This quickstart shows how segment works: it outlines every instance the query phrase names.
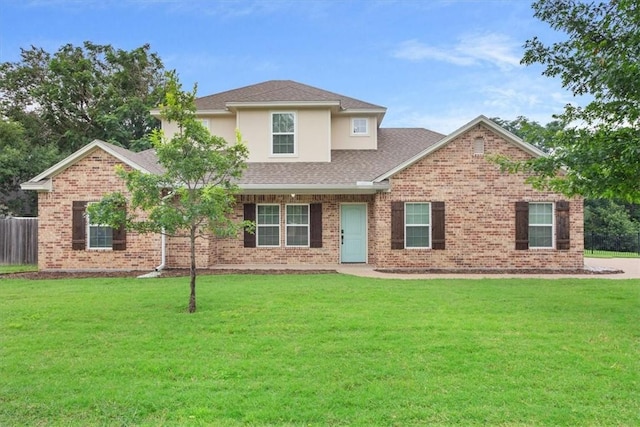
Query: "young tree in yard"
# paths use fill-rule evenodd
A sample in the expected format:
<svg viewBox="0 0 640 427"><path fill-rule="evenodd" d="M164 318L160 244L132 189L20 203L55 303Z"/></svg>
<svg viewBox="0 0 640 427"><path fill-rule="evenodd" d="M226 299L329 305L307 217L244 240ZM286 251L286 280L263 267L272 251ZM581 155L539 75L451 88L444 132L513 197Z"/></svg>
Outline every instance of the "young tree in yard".
<svg viewBox="0 0 640 427"><path fill-rule="evenodd" d="M568 105L559 117L563 130L554 134L549 143L550 156L523 163L502 164L512 169L523 169L533 173L531 182L538 187L549 188L571 195L579 194L588 198L603 198L622 199L628 202L640 203L640 5L637 0L619 0L596 3L571 0L539 0L533 4L536 17L568 35L566 40L547 45L536 37L526 42L523 63L527 65L542 64L545 68L543 75L561 78L562 84L576 96L587 95L593 100L583 107Z"/></svg>
<svg viewBox="0 0 640 427"><path fill-rule="evenodd" d="M151 140L164 173L157 175L142 173L136 170L128 171L120 168L117 173L125 182L129 195L114 193L105 196L101 202L89 206L89 214L93 220L116 227L125 222L126 228L145 233L157 233L188 238L190 245L190 295L188 309L190 313L196 312L196 240L202 237L236 235L242 228L252 226L244 222L235 222L231 220L237 187L234 180L240 177L245 167L248 150L237 133L235 144L228 144L223 138L213 135L195 118L195 89L191 92L183 92L174 74L169 74L165 103L159 107L163 118L178 125L178 132L168 140L160 129L152 133Z"/></svg>

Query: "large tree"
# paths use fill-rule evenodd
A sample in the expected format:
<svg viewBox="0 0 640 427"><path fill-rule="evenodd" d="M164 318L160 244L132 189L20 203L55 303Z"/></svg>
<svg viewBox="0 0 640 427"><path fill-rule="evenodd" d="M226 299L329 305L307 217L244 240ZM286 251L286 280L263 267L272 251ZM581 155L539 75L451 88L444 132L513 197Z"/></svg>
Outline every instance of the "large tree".
<svg viewBox="0 0 640 427"><path fill-rule="evenodd" d="M627 235L640 232L640 221L638 217L639 206L619 200L598 198L599 199L586 199L584 205L584 228L585 234L597 234L614 236ZM490 119L502 127L508 130L525 141L534 145L546 153L550 152L551 141L557 133L564 131L560 122L553 121L544 126L525 117L521 116L512 120L508 120L495 117ZM506 164L511 163L507 159Z"/></svg>
<svg viewBox="0 0 640 427"><path fill-rule="evenodd" d="M620 0L596 3L571 0L541 0L534 3L535 16L555 29L566 33L566 40L548 44L535 37L526 42L523 64L542 64L545 68L542 75L560 78L563 86L577 96L585 95L590 101L584 106L567 105L563 113L557 117L562 123L563 131L557 132L549 142L550 155L521 166L534 173L533 183L539 187L547 187L571 195L579 194L589 198L601 197L623 199L629 202L640 202L640 4L635 0Z"/></svg>
<svg viewBox="0 0 640 427"><path fill-rule="evenodd" d="M17 170L11 177L0 176L0 205L10 205L17 214L32 214L35 209L34 203L29 207L20 207L18 203L21 199L18 184L42 171L42 162L34 161L45 157L49 166L95 139L101 139L137 151L151 147L148 136L160 123L149 113L162 101L164 94L164 67L158 55L151 52L148 44L129 51L115 48L109 45L100 45L86 42L81 46L65 45L52 55L41 48L21 49L20 61L0 63L0 120L20 127L20 137L12 140L5 138L2 142L4 150L10 150L15 156L0 156L0 170ZM12 164L16 158L22 163L17 166Z"/></svg>
<svg viewBox="0 0 640 427"><path fill-rule="evenodd" d="M35 195L30 192L18 192L20 182L26 181L54 163L58 155L57 146L45 143L33 145L26 135L23 126L19 123L0 119L0 215L31 214L33 213L29 207L35 205Z"/></svg>
<svg viewBox="0 0 640 427"><path fill-rule="evenodd" d="M118 174L125 182L129 194L113 193L108 195L99 203L90 205L89 214L93 221L117 227L124 223L127 228L144 233L163 233L170 236L187 238L190 245L190 293L188 312L196 312L196 240L202 238L235 235L243 228L252 226L245 222L236 222L231 219L237 188L235 182L243 173L248 152L238 132L234 145L220 137L212 135L195 117L195 86L192 92L183 92L174 74L169 74L165 103L160 106L161 115L165 120L176 123L178 132L168 139L161 130L155 130L150 137L164 173L156 175L142 173L136 170L127 171L120 167Z"/></svg>
<svg viewBox="0 0 640 427"><path fill-rule="evenodd" d="M129 51L118 49L111 46L85 42L82 47L66 44L53 54L36 47L21 50L20 61L0 63L0 112L2 116L22 124L29 138L56 144L62 153L67 154L98 138L129 148L148 146L147 134L159 124L149 113L163 98L164 67L158 55L151 52L148 44Z"/></svg>

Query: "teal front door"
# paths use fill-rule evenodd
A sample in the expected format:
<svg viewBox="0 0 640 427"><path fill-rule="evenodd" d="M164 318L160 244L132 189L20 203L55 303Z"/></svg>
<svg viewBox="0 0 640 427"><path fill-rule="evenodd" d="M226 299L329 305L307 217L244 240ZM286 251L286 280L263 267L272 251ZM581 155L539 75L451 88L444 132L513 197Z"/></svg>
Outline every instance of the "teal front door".
<svg viewBox="0 0 640 427"><path fill-rule="evenodd" d="M341 207L341 228L340 232L341 246L340 258L342 263L365 263L367 256L367 220L366 213L367 209L366 204L343 204Z"/></svg>

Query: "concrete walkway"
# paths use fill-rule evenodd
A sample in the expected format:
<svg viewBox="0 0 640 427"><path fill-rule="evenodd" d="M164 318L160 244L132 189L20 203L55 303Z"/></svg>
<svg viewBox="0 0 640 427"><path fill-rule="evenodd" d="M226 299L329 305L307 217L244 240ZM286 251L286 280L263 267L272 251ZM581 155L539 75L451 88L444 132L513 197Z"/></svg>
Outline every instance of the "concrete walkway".
<svg viewBox="0 0 640 427"><path fill-rule="evenodd" d="M585 258L585 269L599 274L520 274L482 273L478 274L452 273L439 274L389 273L375 271L374 268L368 265L339 265L335 268L339 273L356 275L361 277L382 278L405 279L430 279L453 278L542 278L550 279L569 278L581 278L586 279L591 278L614 279L640 279L640 258L614 259ZM607 273L620 270L624 273Z"/></svg>
<svg viewBox="0 0 640 427"><path fill-rule="evenodd" d="M450 278L543 278L551 279L566 278L581 278L585 279L592 278L615 279L640 279L640 258L617 258L613 259L595 258L585 258L585 269L599 274L520 274L482 273L478 274L456 273L429 274L411 273L391 273L375 271L373 266L365 264L336 264L314 265L297 264L287 265L260 264L242 265L216 265L214 269L236 271L240 269L248 271L288 270L295 271L335 271L339 273L363 277L397 279L427 279ZM620 270L624 273L607 273Z"/></svg>

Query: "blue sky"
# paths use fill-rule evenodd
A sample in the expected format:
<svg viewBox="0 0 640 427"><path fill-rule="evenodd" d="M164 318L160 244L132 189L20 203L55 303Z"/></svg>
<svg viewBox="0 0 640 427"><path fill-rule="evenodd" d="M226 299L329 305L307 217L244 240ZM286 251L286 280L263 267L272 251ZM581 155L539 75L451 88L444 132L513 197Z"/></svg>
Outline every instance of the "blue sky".
<svg viewBox="0 0 640 427"><path fill-rule="evenodd" d="M520 66L524 41L536 36L548 43L563 37L533 17L530 0L355 0L351 1L315 0L225 0L0 0L0 62L19 60L20 49L34 45L53 53L66 43L81 45L85 40L129 50L147 43L159 54L167 69L176 69L186 90L198 82L198 95L202 96L272 79L289 79L387 107L383 127L422 127L445 133L451 132L481 114L511 120L521 115L545 124L568 103L575 101L557 80L541 76L542 66Z"/></svg>

